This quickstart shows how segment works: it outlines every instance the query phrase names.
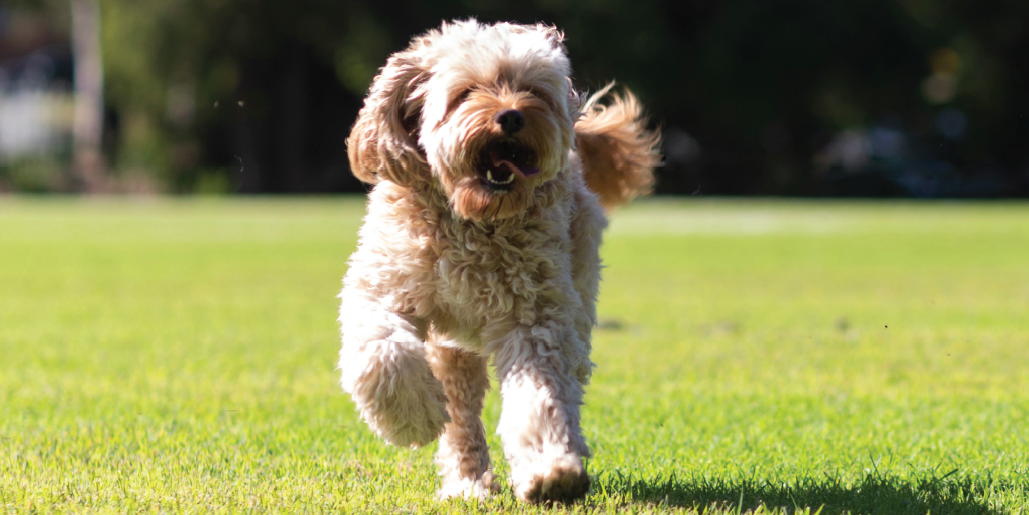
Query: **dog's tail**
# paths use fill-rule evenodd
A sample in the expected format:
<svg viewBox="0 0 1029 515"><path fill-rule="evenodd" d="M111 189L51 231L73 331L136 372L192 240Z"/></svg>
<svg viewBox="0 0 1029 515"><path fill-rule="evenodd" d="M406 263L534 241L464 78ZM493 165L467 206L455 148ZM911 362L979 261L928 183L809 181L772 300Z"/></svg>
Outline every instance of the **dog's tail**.
<svg viewBox="0 0 1029 515"><path fill-rule="evenodd" d="M635 95L626 90L621 94L610 94L615 83L611 83L589 98L582 109L583 115L575 124L576 140L578 153L582 160L585 181L590 190L597 194L605 210L610 210L638 196L651 193L654 183L653 168L661 163L661 157L658 151L660 136L657 132L647 130L641 107ZM601 104L606 96L609 100Z"/></svg>

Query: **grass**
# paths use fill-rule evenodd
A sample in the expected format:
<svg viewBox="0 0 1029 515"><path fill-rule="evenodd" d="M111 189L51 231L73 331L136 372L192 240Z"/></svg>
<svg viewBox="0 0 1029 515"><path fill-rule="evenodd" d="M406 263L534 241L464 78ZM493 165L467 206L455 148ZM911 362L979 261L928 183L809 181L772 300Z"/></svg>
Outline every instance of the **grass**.
<svg viewBox="0 0 1029 515"><path fill-rule="evenodd" d="M594 344L597 367L584 410L584 428L595 455L589 464L594 489L582 504L551 507L520 506L509 492L483 503L435 500L434 449L392 449L375 440L336 385L335 295L364 207L358 198L298 200L155 200L145 201L0 198L0 512L347 513L620 512L1027 513L1029 504L1029 204L652 200L617 211L602 251L607 265ZM499 419L498 395L491 391L485 414L489 428ZM506 477L498 439L489 435L497 470Z"/></svg>

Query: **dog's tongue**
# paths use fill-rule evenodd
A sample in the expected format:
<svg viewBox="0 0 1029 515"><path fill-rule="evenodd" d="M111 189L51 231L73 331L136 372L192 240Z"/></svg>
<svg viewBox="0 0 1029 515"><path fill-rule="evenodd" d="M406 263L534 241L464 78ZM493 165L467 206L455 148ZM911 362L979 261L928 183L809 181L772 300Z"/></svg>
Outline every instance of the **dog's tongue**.
<svg viewBox="0 0 1029 515"><path fill-rule="evenodd" d="M523 166L517 166L509 160L499 160L494 162L494 166L504 169L513 174L515 174L523 178L528 178L536 175L540 173L539 169L535 167L527 165Z"/></svg>

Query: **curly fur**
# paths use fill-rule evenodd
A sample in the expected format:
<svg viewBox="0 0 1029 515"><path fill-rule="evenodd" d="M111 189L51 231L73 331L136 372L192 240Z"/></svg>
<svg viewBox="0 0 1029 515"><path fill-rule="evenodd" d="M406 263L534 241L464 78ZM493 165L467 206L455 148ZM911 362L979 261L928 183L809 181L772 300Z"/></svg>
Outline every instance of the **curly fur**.
<svg viewBox="0 0 1029 515"><path fill-rule="evenodd" d="M660 164L660 156L655 150L659 142L658 133L646 131L641 119L641 107L635 96L626 90L623 95L611 94L609 106L602 103L608 96L615 83L611 83L589 99L583 108L583 116L575 123L577 150L583 161L586 182L589 188L597 194L603 206L610 210L636 197L651 193L654 183L652 169Z"/></svg>
<svg viewBox="0 0 1029 515"><path fill-rule="evenodd" d="M448 23L415 39L407 49L391 56L374 81L347 143L354 175L375 185L369 195L368 213L341 292L341 383L372 430L394 446L423 446L440 437L437 459L443 481L440 496L482 497L496 491L480 414L488 382L487 361L492 356L504 402L498 429L511 467L511 483L518 498L529 501L572 500L587 493L590 482L582 460L590 452L581 434L579 409L592 366L589 355L600 271L599 248L606 221L604 211L647 191L652 182L657 136L645 130L638 103L631 93L613 96L605 107L598 100L610 90L606 88L582 106L571 80L562 34L553 27L506 24L486 25L471 20ZM512 110L524 116L524 127L512 133L499 122L498 114ZM506 170L511 171L506 182L495 180Z"/></svg>

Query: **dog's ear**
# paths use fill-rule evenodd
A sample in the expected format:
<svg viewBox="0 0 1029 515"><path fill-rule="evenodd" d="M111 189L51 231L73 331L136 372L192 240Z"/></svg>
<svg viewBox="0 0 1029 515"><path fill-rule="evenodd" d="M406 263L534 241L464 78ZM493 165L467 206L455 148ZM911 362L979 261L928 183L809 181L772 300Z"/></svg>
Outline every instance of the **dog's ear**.
<svg viewBox="0 0 1029 515"><path fill-rule="evenodd" d="M428 165L417 143L421 109L425 95L418 87L428 79L428 72L419 65L418 51L422 43L417 41L410 49L392 55L371 84L369 93L347 140L348 153L352 172L359 180L373 184L385 179L403 185L410 185L427 176Z"/></svg>
<svg viewBox="0 0 1029 515"><path fill-rule="evenodd" d="M568 105L569 115L572 119L574 124L581 115L581 108L585 101L585 93L579 92L576 88L573 81L570 77L566 77L566 81L568 88L568 97L567 101Z"/></svg>

